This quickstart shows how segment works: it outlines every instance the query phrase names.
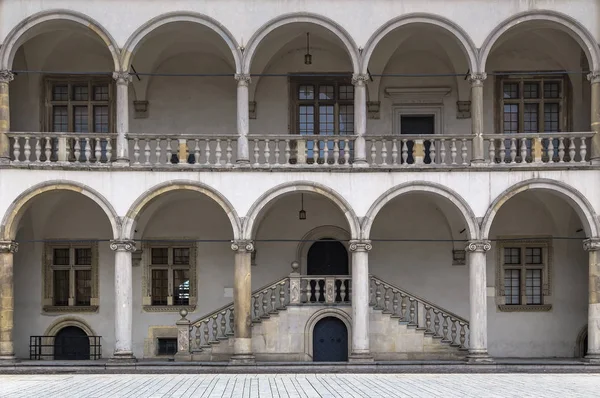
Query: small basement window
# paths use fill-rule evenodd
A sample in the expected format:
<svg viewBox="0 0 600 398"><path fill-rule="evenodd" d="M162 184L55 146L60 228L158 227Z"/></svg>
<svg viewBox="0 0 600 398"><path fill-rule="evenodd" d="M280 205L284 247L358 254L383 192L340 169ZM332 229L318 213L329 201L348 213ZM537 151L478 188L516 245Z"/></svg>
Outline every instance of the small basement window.
<svg viewBox="0 0 600 398"><path fill-rule="evenodd" d="M177 339L175 338L159 338L158 341L158 355L175 355L177 352Z"/></svg>

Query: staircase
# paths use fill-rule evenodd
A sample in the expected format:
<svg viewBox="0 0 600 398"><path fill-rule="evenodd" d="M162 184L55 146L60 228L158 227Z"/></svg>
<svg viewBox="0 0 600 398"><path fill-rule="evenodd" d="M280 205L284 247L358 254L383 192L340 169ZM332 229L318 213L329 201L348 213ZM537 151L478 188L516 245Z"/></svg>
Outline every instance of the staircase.
<svg viewBox="0 0 600 398"><path fill-rule="evenodd" d="M469 326L468 321L430 302L371 275L370 280L370 301L371 349L376 360L423 359L431 358L442 359L462 357L467 350ZM306 322L317 312L331 310L351 318L351 276L304 276L292 274L252 292L253 347L258 360L312 360L305 347L306 335L311 331L305 331ZM184 316L178 323L178 353L176 358L199 360L227 360L233 353L233 335L234 307L231 303L193 322L188 321Z"/></svg>

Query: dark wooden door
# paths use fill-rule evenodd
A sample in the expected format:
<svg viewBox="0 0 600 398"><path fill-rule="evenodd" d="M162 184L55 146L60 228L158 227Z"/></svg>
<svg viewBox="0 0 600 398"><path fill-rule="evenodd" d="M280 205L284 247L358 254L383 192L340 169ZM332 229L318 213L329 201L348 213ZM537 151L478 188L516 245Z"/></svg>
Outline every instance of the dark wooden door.
<svg viewBox="0 0 600 398"><path fill-rule="evenodd" d="M89 338L83 330L74 326L69 326L60 330L56 335L54 341L54 360L90 360L90 345Z"/></svg>
<svg viewBox="0 0 600 398"><path fill-rule="evenodd" d="M313 361L318 362L343 362L348 360L348 334L346 326L340 319L333 317L326 317L318 322L314 327L313 332Z"/></svg>

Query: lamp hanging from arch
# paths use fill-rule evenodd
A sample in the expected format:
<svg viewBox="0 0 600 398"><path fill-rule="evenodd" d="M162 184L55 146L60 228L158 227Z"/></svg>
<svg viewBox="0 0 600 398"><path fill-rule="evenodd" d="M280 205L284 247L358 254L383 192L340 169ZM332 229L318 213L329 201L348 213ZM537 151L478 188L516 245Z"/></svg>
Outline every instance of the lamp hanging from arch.
<svg viewBox="0 0 600 398"><path fill-rule="evenodd" d="M310 53L310 45L309 32L307 32L307 42L306 53L304 57L304 63L307 65L311 65L312 63L312 56Z"/></svg>
<svg viewBox="0 0 600 398"><path fill-rule="evenodd" d="M303 207L303 193L301 193L301 210L299 212L299 220L306 220L306 212Z"/></svg>

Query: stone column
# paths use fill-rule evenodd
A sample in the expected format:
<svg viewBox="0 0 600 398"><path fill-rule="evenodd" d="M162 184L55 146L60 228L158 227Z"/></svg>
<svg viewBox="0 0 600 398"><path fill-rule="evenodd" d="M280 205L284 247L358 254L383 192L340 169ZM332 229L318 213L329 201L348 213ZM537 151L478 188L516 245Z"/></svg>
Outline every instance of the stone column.
<svg viewBox="0 0 600 398"><path fill-rule="evenodd" d="M0 361L11 361L15 359L13 343L13 328L14 324L13 320L14 310L13 268L13 255L18 249L18 244L13 241L0 241Z"/></svg>
<svg viewBox="0 0 600 398"><path fill-rule="evenodd" d="M249 85L251 81L250 75L246 74L236 74L234 78L238 81L237 88L237 131L238 135L237 146L237 163L249 164L249 146L248 142L249 124Z"/></svg>
<svg viewBox="0 0 600 398"><path fill-rule="evenodd" d="M116 164L119 165L125 166L129 165L129 147L126 135L129 131L129 112L128 85L132 80L132 76L127 72L114 72L113 77L116 81L117 88L116 111L116 124L117 140L116 144L117 150L117 155Z"/></svg>
<svg viewBox="0 0 600 398"><path fill-rule="evenodd" d="M588 350L585 358L593 362L600 362L600 259L599 255L600 247L600 238L594 238L583 241L584 249L589 252L589 286L588 315Z"/></svg>
<svg viewBox="0 0 600 398"><path fill-rule="evenodd" d="M237 241L233 241L231 247L235 254L234 283L234 354L231 359L232 362L241 364L254 362L254 356L252 352L252 336L251 297L252 293L251 288L251 255L254 250L253 242L248 240L241 240Z"/></svg>
<svg viewBox="0 0 600 398"><path fill-rule="evenodd" d="M132 305L132 254L135 250L135 242L128 240L113 240L110 244L111 250L115 251L115 348L112 360L121 361L135 361L132 346L132 316L133 312Z"/></svg>
<svg viewBox="0 0 600 398"><path fill-rule="evenodd" d="M349 362L361 362L374 361L370 353L369 334L369 274L368 253L372 248L370 240L352 240L349 247L352 254L352 294L351 298L352 308L352 349L349 358Z"/></svg>
<svg viewBox="0 0 600 398"><path fill-rule="evenodd" d="M591 84L591 129L594 134L591 141L590 157L593 164L600 164L600 71L594 71L587 75L587 77Z"/></svg>
<svg viewBox="0 0 600 398"><path fill-rule="evenodd" d="M366 158L366 143L365 139L367 118L366 97L366 83L370 77L366 74L354 74L352 78L352 83L354 86L354 117L355 133L357 136L354 146L354 165L359 167L368 166Z"/></svg>
<svg viewBox="0 0 600 398"><path fill-rule="evenodd" d="M7 134L10 130L10 114L9 91L9 84L14 78L13 72L6 70L0 70L0 164L10 162L10 158L9 139Z"/></svg>
<svg viewBox="0 0 600 398"><path fill-rule="evenodd" d="M469 268L470 314L469 326L470 324L469 353L468 357L469 362L490 362L491 359L487 351L487 306L486 283L486 252L492 248L489 240L476 240L468 242L466 249Z"/></svg>
<svg viewBox="0 0 600 398"><path fill-rule="evenodd" d="M486 73L480 73L478 74L471 74L469 77L469 81L471 85L471 115L473 140L472 149L472 163L483 163L485 159L484 154L483 127L483 90L484 82L487 76Z"/></svg>

